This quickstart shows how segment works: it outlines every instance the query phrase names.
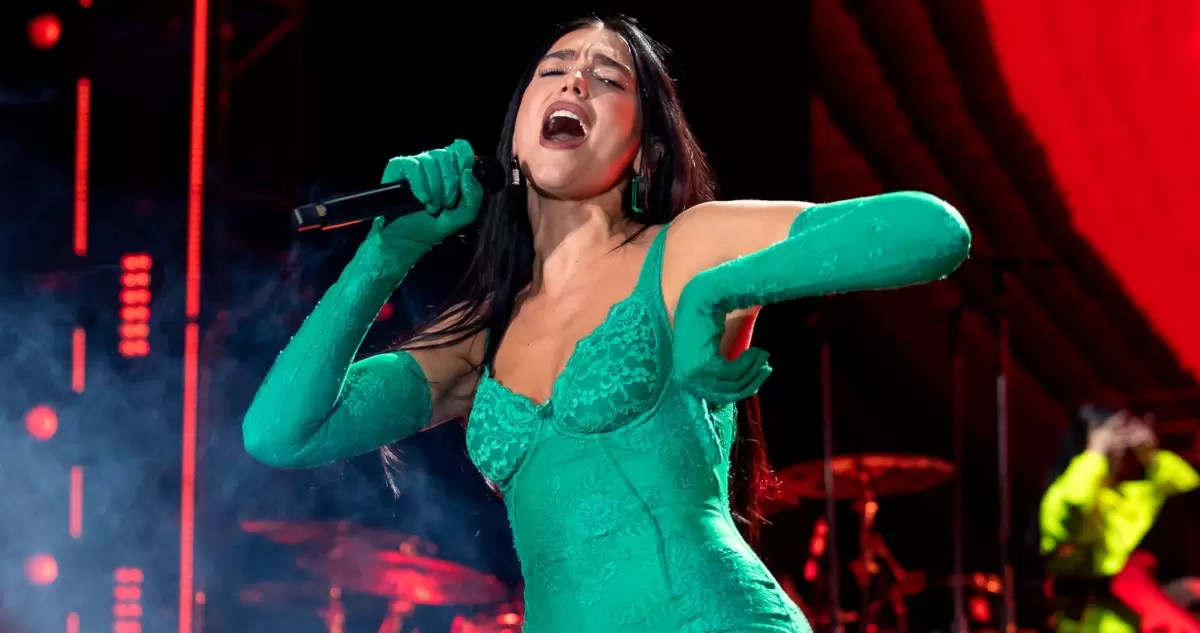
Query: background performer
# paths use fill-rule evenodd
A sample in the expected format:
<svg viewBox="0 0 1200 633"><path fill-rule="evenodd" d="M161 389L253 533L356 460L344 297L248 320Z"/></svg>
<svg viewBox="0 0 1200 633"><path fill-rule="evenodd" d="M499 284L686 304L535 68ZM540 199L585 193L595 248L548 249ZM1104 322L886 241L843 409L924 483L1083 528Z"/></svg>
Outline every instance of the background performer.
<svg viewBox="0 0 1200 633"><path fill-rule="evenodd" d="M1156 438L1150 424L1125 412L1116 412L1093 405L1083 406L1064 438L1040 511L1040 552L1048 558L1048 571L1053 579L1055 612L1058 632L1134 633L1139 630L1173 633L1200 633L1200 625L1142 574L1123 573L1132 555L1154 523L1166 499L1194 489L1200 484L1197 474L1179 455L1156 448ZM1119 575L1122 582L1112 582Z"/></svg>

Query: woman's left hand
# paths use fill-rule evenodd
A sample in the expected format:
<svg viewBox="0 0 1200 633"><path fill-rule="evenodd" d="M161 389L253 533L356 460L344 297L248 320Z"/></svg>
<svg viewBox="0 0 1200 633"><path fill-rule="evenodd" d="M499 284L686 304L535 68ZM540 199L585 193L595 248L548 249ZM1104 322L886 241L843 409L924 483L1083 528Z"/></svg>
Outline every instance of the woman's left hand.
<svg viewBox="0 0 1200 633"><path fill-rule="evenodd" d="M674 369L686 388L711 403L722 404L739 400L755 393L770 373L767 352L752 346L732 360L727 360L722 353L721 345L725 331L726 314L707 298L711 295L705 291L703 275L698 275L683 291L675 311L673 360Z"/></svg>

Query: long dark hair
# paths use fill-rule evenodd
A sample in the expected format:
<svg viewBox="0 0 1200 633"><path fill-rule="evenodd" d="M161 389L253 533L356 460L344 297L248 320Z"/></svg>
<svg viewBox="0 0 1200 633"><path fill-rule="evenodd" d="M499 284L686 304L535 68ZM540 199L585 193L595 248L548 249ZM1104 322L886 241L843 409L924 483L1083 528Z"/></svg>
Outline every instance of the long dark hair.
<svg viewBox="0 0 1200 633"><path fill-rule="evenodd" d="M639 187L641 214L634 215L629 195L623 195L625 217L647 226L665 224L692 206L715 199L716 187L711 167L685 119L673 79L669 76L664 59L668 50L648 36L632 18L621 16L608 18L588 17L564 23L546 40L526 68L509 103L495 157L506 166L513 160L513 137L520 103L541 59L562 36L581 29L602 27L619 35L630 48L639 85L638 98L642 120L641 133L643 187ZM431 349L457 344L482 332L488 333L482 366L492 366L498 346L514 314L518 295L532 280L534 255L532 230L528 216L525 186L510 186L491 197L479 220L479 233L474 255L461 283L434 314L396 345L407 349ZM757 506L759 488L767 468L758 415L739 415L739 441L731 491L735 512L747 527L747 538L755 536L761 518ZM386 466L399 463L391 447L382 449ZM437 323L436 335L429 328Z"/></svg>

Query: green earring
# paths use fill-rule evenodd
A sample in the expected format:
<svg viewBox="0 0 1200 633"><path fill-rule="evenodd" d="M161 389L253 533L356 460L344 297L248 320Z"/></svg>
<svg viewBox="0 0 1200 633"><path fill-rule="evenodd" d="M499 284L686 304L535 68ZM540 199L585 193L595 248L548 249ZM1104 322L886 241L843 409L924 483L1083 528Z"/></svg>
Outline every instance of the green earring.
<svg viewBox="0 0 1200 633"><path fill-rule="evenodd" d="M640 180L640 176L636 176L632 179L630 188L631 192L631 207L632 213L636 216L640 215L644 212L639 203L639 195L638 195Z"/></svg>

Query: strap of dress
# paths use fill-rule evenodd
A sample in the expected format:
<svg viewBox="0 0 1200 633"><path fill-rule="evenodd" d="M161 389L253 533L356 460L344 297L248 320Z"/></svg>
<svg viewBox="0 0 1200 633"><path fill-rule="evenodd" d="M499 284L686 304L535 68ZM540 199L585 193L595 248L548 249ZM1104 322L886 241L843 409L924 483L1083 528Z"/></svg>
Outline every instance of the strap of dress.
<svg viewBox="0 0 1200 633"><path fill-rule="evenodd" d="M658 232L648 250L642 266L636 286L634 291L652 300L649 304L662 306L662 276L666 234L670 225L665 223Z"/></svg>

